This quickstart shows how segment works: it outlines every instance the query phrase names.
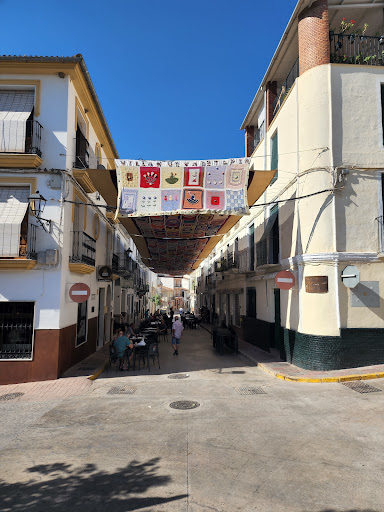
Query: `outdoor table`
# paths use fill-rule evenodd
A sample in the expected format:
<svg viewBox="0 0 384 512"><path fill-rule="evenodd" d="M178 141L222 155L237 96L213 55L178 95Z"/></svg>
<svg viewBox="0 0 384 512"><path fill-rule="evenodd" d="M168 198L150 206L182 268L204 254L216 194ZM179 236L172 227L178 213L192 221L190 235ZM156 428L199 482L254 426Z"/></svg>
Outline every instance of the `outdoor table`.
<svg viewBox="0 0 384 512"><path fill-rule="evenodd" d="M212 333L213 335L213 344L217 352L221 355L223 355L224 351L224 345L226 345L231 346L232 342L232 338L233 334L231 332L228 328L219 327L214 329Z"/></svg>

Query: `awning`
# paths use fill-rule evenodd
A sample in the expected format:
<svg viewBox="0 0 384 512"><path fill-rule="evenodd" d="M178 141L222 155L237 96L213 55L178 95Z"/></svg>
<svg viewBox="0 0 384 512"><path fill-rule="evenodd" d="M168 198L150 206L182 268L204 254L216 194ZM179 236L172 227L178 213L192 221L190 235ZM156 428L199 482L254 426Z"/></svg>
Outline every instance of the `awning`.
<svg viewBox="0 0 384 512"><path fill-rule="evenodd" d="M0 187L0 257L19 257L21 224L27 211L28 205L28 199L30 191L29 187Z"/></svg>
<svg viewBox="0 0 384 512"><path fill-rule="evenodd" d="M25 153L26 131L26 123L32 112L34 104L34 91L24 91L0 90L0 152Z"/></svg>

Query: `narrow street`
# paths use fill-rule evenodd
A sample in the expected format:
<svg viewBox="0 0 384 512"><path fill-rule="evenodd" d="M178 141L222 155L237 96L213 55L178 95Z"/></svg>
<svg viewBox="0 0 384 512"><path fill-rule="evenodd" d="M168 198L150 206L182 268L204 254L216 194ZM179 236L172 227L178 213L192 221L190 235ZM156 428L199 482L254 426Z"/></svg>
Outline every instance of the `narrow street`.
<svg viewBox="0 0 384 512"><path fill-rule="evenodd" d="M384 511L383 463L380 448L384 442L383 392L360 394L341 384L303 384L279 381L236 355L219 356L213 351L209 333L203 329L184 331L179 357L173 356L170 344L160 343L160 371L151 364L151 373L145 368L135 372L106 371L93 383L83 377L56 380L55 390L45 382L45 393L37 393L44 383L21 384L24 395L12 400L0 401L0 443L1 457L0 512L87 511L161 511L194 512L209 511L228 512L275 511L279 512ZM192 401L199 406L190 410L171 409L170 404L177 401ZM384 380L378 379L372 385L384 392ZM168 378L180 374L185 378ZM57 385L65 391L60 395Z"/></svg>

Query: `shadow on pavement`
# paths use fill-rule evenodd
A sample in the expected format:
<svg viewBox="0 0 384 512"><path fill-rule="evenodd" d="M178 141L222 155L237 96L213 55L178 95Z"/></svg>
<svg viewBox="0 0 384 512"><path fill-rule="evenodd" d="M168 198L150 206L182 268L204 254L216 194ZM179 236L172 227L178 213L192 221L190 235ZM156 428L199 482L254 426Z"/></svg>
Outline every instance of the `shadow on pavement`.
<svg viewBox="0 0 384 512"><path fill-rule="evenodd" d="M331 509L327 508L320 511L318 512L379 512L379 511L371 509L351 509L345 510L335 509ZM302 512L312 512L314 511L310 511L306 510Z"/></svg>
<svg viewBox="0 0 384 512"><path fill-rule="evenodd" d="M34 477L27 482L8 483L3 480L0 481L0 512L18 511L39 512L46 510L52 512L64 511L81 512L93 511L102 509L111 512L122 512L138 510L146 507L159 505L186 498L187 494L164 497L141 497L135 495L144 493L151 487L168 485L172 481L169 476L159 475L159 458L154 458L142 463L134 460L124 468L119 469L112 473L98 469L96 465L90 463L76 469L69 464L61 463L34 466L25 470Z"/></svg>

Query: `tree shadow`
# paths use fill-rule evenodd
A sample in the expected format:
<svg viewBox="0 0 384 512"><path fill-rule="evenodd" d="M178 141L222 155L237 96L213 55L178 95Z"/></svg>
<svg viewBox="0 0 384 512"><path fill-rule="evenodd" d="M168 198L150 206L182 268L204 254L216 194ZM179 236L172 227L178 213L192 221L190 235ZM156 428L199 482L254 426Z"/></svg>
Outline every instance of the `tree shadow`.
<svg viewBox="0 0 384 512"><path fill-rule="evenodd" d="M168 485L171 481L171 476L159 475L159 458L154 458L142 463L135 460L129 463L126 467L118 469L112 473L98 469L94 463L75 468L71 464L61 463L38 465L31 467L26 470L32 477L30 481L10 483L0 479L0 512L15 512L19 511L38 512L45 510L52 512L66 511L77 512L93 512L101 509L110 512L124 512L137 510L187 498L187 494L182 494L164 497L158 496L136 496L145 493L149 488Z"/></svg>
<svg viewBox="0 0 384 512"><path fill-rule="evenodd" d="M354 509L343 510L343 511L335 509L331 509L327 508L320 511L318 512L379 512L379 511L371 509L358 509L354 508ZM312 512L307 510L306 510L302 512Z"/></svg>

